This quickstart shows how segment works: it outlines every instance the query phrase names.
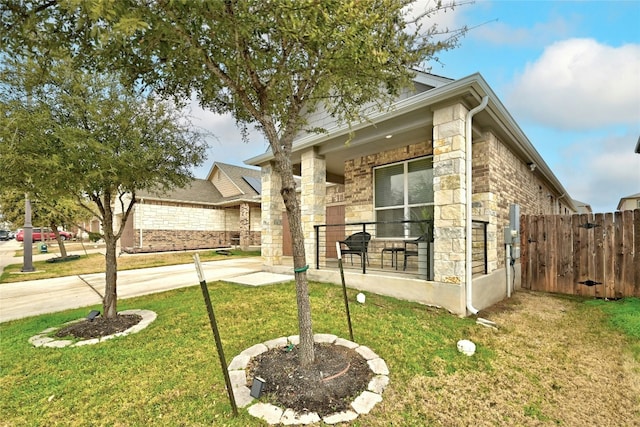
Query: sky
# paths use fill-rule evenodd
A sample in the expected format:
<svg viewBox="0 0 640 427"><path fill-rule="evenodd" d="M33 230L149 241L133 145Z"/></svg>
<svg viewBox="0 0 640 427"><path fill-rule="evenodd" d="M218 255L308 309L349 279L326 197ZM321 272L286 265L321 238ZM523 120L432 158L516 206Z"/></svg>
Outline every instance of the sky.
<svg viewBox="0 0 640 427"><path fill-rule="evenodd" d="M621 197L640 193L640 155L633 152L640 136L640 0L602 1L480 1L462 5L433 19L442 28L458 28L465 25L471 28L456 49L438 54L439 61L425 64L433 74L457 79L479 72L491 87L573 199L590 204L595 212L614 212ZM259 132L250 132L248 143L242 142L241 133L230 116L218 116L193 106L192 110L193 124L212 132L216 137L209 137L208 159L204 165L194 170L196 178L206 178L214 161L244 166L244 161L265 152L269 146ZM421 0L413 8L418 9L430 2Z"/></svg>

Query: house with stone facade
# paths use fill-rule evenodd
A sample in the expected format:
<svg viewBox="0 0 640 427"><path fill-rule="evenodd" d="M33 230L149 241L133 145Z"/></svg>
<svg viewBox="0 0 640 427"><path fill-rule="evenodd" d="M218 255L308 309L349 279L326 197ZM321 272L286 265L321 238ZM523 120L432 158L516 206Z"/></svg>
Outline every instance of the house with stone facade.
<svg viewBox="0 0 640 427"><path fill-rule="evenodd" d="M581 214L593 214L593 210L590 204L576 200L574 199L573 201L575 206L577 210L576 213Z"/></svg>
<svg viewBox="0 0 640 427"><path fill-rule="evenodd" d="M247 248L261 245L261 178L260 171L256 169L215 162L206 179L194 179L187 186L166 192L141 192L136 195L136 203L129 217L120 242L122 251L133 253L214 248L236 246ZM116 222L123 216L119 213Z"/></svg>
<svg viewBox="0 0 640 427"><path fill-rule="evenodd" d="M474 313L499 301L507 295L507 270L513 269L506 264L504 228L509 224L510 205L518 205L520 214L569 214L577 211L572 199L483 77L475 74L456 80L417 72L413 89L402 94L390 108L370 114L369 121L348 127L336 124L329 115L319 112L308 118L309 128L322 127L328 131L322 134L302 133L294 141L292 157L296 175L301 176L300 195L309 279L341 283L336 262L335 243L356 232L367 232L371 237L364 260L346 272L346 285L363 290L442 307L461 315ZM265 271L291 272L290 246L278 175L274 170L272 153L267 152L244 162L261 168L262 252ZM414 257L408 258L405 241L420 238L421 231L412 220L424 220L429 229L428 274L416 274ZM483 265L479 272L474 269L478 254Z"/></svg>
<svg viewBox="0 0 640 427"><path fill-rule="evenodd" d="M617 206L616 210L620 211L640 209L640 192L635 194L629 195L621 198Z"/></svg>

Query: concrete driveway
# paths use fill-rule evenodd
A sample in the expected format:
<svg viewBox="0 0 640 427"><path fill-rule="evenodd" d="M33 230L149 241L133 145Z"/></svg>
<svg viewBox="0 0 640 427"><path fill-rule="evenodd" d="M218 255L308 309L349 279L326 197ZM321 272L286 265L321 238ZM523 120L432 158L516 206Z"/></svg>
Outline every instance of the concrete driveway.
<svg viewBox="0 0 640 427"><path fill-rule="evenodd" d="M105 273L96 273L83 275L0 284L0 322L75 308L101 304L105 286ZM177 265L134 270L118 271L117 297L122 299L184 287L198 285L199 281L194 264ZM262 259L257 257L202 262L205 279L209 282L225 280L246 285L256 286L293 280L293 275L266 273L262 272ZM14 254L3 244L0 248L0 254L7 253ZM20 258L13 258L11 262L3 261L5 265L22 262ZM6 258L6 254L0 256Z"/></svg>

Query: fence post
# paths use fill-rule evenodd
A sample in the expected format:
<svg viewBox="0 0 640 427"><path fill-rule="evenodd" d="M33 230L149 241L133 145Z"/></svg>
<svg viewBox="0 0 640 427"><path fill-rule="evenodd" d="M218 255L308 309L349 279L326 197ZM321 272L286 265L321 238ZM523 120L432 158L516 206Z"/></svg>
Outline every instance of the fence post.
<svg viewBox="0 0 640 427"><path fill-rule="evenodd" d="M318 225L314 225L315 235L315 253L316 269L319 269L319 263L320 259L319 250L319 230L320 226Z"/></svg>

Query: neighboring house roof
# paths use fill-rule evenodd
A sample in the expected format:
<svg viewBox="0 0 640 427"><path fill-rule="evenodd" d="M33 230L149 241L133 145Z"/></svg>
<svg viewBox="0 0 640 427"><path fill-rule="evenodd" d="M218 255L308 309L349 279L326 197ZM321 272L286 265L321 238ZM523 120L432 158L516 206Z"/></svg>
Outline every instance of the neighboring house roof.
<svg viewBox="0 0 640 427"><path fill-rule="evenodd" d="M424 73L417 73L416 83L432 82L438 84L429 89L399 100L385 110L371 114L366 122L350 125L335 125L326 129L327 133L309 134L294 141L292 152L292 162L299 162L301 153L312 147L317 147L319 154L324 156L327 162L327 175L340 175L345 157L357 152L366 155L374 150L381 151L392 141L380 136L424 132L429 110L439 105L457 100L473 107L479 104L484 96L489 96L488 106L473 118L476 128L491 127L497 135L513 152L527 163L534 163L542 177L561 197L569 194L529 140L483 77L478 73L453 81ZM269 151L263 154L246 160L246 164L258 166L274 159L273 153ZM570 209L578 211L571 198L566 198ZM348 139L349 145L344 144Z"/></svg>
<svg viewBox="0 0 640 427"><path fill-rule="evenodd" d="M210 177L215 169L222 171L232 184L238 188L238 193L231 196L225 197L212 181L208 179L194 179L188 184L181 188L177 188L163 192L161 191L139 191L136 195L138 199L169 201L179 203L183 203L218 206L230 206L239 204L241 202L260 202L260 188L256 189L256 178L258 183L260 182L260 171L258 170L215 162L209 175Z"/></svg>
<svg viewBox="0 0 640 427"><path fill-rule="evenodd" d="M616 210L621 210L622 206L626 200L635 200L640 199L640 193L637 193L635 194L624 197L621 198L617 206Z"/></svg>
<svg viewBox="0 0 640 427"><path fill-rule="evenodd" d="M573 199L574 204L577 208L577 213L581 214L588 213L594 213L590 204Z"/></svg>
<svg viewBox="0 0 640 427"><path fill-rule="evenodd" d="M414 70L416 73L414 80L416 82L433 88L438 87L451 82L455 80L447 77L439 76L434 74L422 72L418 70Z"/></svg>
<svg viewBox="0 0 640 427"><path fill-rule="evenodd" d="M137 199L158 200L164 200L178 202L201 203L209 203L213 201L217 201L223 198L219 191L215 187L212 183L206 180L198 179L194 179L184 187L180 188L176 188L166 191L138 191L136 195Z"/></svg>
<svg viewBox="0 0 640 427"><path fill-rule="evenodd" d="M261 181L261 171L257 169L252 169L218 162L217 161L209 174L208 179L210 180L216 166L232 181L242 194L246 196L256 196L261 194L261 187L256 185L256 179L259 184Z"/></svg>

